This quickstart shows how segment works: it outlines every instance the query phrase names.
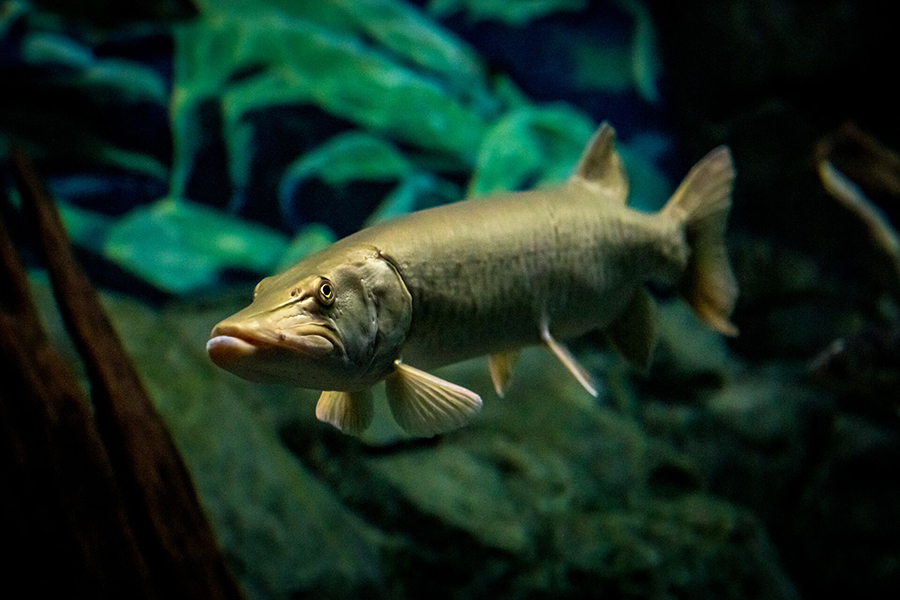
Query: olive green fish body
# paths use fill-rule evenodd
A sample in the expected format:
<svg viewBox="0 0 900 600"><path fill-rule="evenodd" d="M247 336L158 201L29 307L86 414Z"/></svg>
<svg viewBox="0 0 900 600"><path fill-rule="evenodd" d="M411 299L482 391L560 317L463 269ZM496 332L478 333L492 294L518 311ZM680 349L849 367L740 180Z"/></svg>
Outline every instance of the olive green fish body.
<svg viewBox="0 0 900 600"><path fill-rule="evenodd" d="M573 181L557 188L513 194L439 207L363 231L346 241L374 246L395 264L412 298L412 324L401 353L403 360L417 366L432 367L540 342L541 321L546 320L554 334L566 338L605 326L617 317L640 284L657 277L670 282L684 270L688 249L679 223L625 207L624 199L599 197Z"/></svg>
<svg viewBox="0 0 900 600"><path fill-rule="evenodd" d="M348 433L359 434L368 426L374 413L371 386L383 381L393 418L407 433L429 437L466 424L483 404L480 395L421 370L487 354L491 378L500 396L508 386L519 348L542 343L592 395L599 392L593 377L558 340L601 328L613 347L632 364L646 369L654 350L656 320L654 302L643 284L652 280L675 285L701 320L728 336L738 332L729 320L738 292L723 243L734 175L730 152L723 146L712 151L693 168L661 211L650 215L626 207L628 184L611 127L604 123L589 143L572 177L559 187L507 194L429 209L364 229L299 262L289 270L259 282L252 304L215 326L206 348L213 362L246 379L287 383L323 391L315 410L318 418Z"/></svg>

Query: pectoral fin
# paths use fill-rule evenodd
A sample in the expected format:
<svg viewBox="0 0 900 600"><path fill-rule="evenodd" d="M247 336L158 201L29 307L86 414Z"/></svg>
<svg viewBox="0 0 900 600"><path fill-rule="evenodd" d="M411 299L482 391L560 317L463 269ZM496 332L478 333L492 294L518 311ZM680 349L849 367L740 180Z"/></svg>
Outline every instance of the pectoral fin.
<svg viewBox="0 0 900 600"><path fill-rule="evenodd" d="M633 297L618 319L609 326L607 333L611 345L631 364L641 370L646 371L649 367L656 341L657 316L655 302L650 294L645 289L641 288L635 292Z"/></svg>
<svg viewBox="0 0 900 600"><path fill-rule="evenodd" d="M496 391L499 397L503 397L511 377L514 366L518 358L519 354L518 349L505 352L499 352L489 356L489 371Z"/></svg>
<svg viewBox="0 0 900 600"><path fill-rule="evenodd" d="M428 437L458 428L467 423L481 408L482 401L479 395L469 390L397 361L394 372L385 379L388 403L395 420L408 433L419 436Z"/></svg>
<svg viewBox="0 0 900 600"><path fill-rule="evenodd" d="M323 391L316 405L316 417L321 421L329 423L343 432L352 435L358 435L364 431L372 421L374 410L371 391L365 390L357 392Z"/></svg>
<svg viewBox="0 0 900 600"><path fill-rule="evenodd" d="M563 364L584 388L594 397L598 397L598 387L594 379L590 373L580 365L574 357L565 346L556 341L549 332L549 327L545 324L542 329L541 336L544 343L547 347Z"/></svg>

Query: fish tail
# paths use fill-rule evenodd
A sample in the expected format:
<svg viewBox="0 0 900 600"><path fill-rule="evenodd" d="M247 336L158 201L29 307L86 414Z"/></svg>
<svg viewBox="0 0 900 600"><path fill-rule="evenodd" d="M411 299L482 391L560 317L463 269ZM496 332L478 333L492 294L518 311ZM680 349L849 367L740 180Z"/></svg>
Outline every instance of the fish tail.
<svg viewBox="0 0 900 600"><path fill-rule="evenodd" d="M735 172L728 147L720 146L712 151L694 166L662 210L662 215L682 222L690 252L686 270L678 287L697 316L712 328L726 335L733 336L738 334L738 328L729 320L738 296L738 287L728 259L724 236L731 203L731 196Z"/></svg>

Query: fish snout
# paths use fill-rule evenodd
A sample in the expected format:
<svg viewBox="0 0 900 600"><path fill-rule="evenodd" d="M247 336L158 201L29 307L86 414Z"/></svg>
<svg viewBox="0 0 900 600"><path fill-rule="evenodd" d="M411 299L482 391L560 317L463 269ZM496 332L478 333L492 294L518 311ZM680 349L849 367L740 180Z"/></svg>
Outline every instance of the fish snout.
<svg viewBox="0 0 900 600"><path fill-rule="evenodd" d="M256 352L257 346L252 342L252 338L246 334L246 332L227 321L223 321L213 328L206 346L207 353L213 363L223 368L228 369Z"/></svg>

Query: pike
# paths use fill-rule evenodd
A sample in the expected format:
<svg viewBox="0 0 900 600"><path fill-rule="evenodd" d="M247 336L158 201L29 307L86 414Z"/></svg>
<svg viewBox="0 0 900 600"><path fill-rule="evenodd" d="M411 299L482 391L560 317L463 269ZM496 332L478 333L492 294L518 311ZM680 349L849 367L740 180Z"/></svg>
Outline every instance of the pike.
<svg viewBox="0 0 900 600"><path fill-rule="evenodd" d="M573 175L560 186L461 202L424 210L359 231L302 260L291 269L258 282L251 305L214 326L206 349L213 363L248 380L284 383L322 391L316 407L317 418L356 436L370 424L373 414L372 386L384 380L389 407L397 423L411 435L430 436L463 426L482 406L480 395L424 371L486 354L495 390L503 396L520 348L540 343L549 349L593 396L598 394L593 377L558 340L604 329L613 347L631 363L644 370L649 365L656 337L655 303L644 287L650 280L675 285L701 320L724 335L738 334L729 319L739 292L726 253L724 237L735 171L728 147L720 146L696 164L661 211L651 215L626 207L628 184L611 125L603 123L588 143Z"/></svg>

